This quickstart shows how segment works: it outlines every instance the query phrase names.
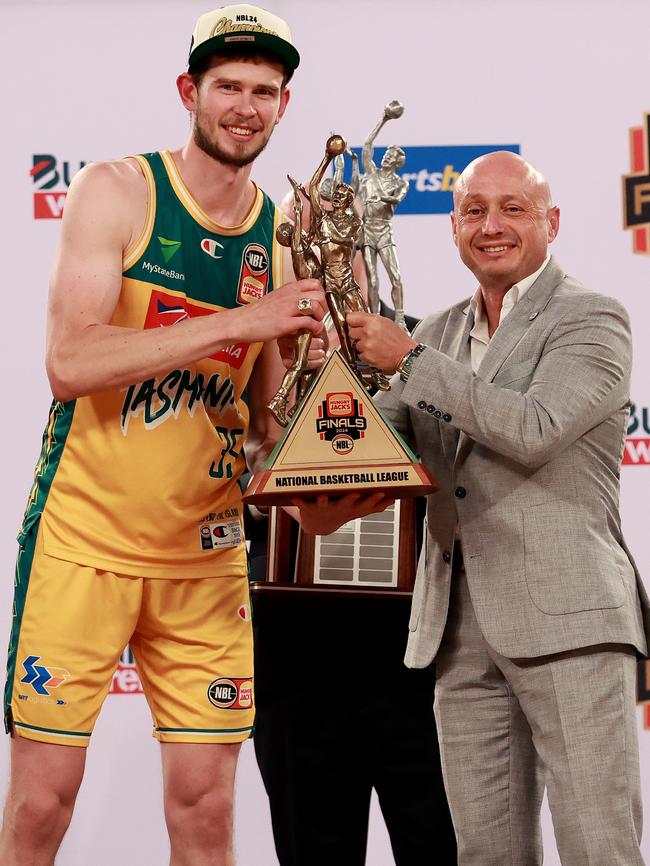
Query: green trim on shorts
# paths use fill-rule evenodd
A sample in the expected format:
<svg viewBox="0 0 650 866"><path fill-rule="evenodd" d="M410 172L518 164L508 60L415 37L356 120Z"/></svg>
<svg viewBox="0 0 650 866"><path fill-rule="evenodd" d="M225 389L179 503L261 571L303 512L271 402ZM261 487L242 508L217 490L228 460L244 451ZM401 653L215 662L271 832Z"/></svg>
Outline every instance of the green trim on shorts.
<svg viewBox="0 0 650 866"><path fill-rule="evenodd" d="M64 403L56 401L52 404L47 426L43 436L42 446L21 529L18 537L19 547L15 573L14 588L13 617L8 649L7 674L4 697L5 729L9 732L10 726L8 717L15 675L17 649L40 521L61 457L73 419L75 401Z"/></svg>
<svg viewBox="0 0 650 866"><path fill-rule="evenodd" d="M154 730L159 733L201 734L233 734L251 731L253 726L252 725L241 728L227 729L196 729L174 728L167 728L155 727Z"/></svg>
<svg viewBox="0 0 650 866"><path fill-rule="evenodd" d="M14 727L18 728L22 728L65 737L77 737L90 738L92 733L80 732L74 732L64 731L42 727L20 722L14 722Z"/></svg>

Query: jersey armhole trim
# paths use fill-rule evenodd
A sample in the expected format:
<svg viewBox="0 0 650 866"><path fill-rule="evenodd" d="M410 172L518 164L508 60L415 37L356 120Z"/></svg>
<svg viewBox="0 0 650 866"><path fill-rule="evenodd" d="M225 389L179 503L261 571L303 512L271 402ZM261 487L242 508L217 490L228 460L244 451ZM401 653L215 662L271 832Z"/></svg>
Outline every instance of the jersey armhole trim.
<svg viewBox="0 0 650 866"><path fill-rule="evenodd" d="M155 220L156 208L156 187L152 170L147 160L141 154L131 157L138 162L147 183L147 211L144 225L139 237L134 244L130 244L124 251L122 268L124 273L135 264L144 253L151 239Z"/></svg>

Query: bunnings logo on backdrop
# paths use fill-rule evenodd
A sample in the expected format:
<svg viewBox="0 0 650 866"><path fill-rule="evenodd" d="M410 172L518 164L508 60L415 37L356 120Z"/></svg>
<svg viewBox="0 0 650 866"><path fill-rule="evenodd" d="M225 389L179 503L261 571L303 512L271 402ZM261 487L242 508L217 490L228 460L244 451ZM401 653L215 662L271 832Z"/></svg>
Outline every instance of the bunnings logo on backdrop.
<svg viewBox="0 0 650 866"><path fill-rule="evenodd" d="M35 188L34 197L34 219L60 219L62 216L67 190L73 177L87 162L81 161L60 160L52 154L34 154L32 158L33 163L30 173Z"/></svg>
<svg viewBox="0 0 650 866"><path fill-rule="evenodd" d="M133 654L128 644L120 656L118 665L114 673L109 694L138 694L143 692L142 686L137 671Z"/></svg>
<svg viewBox="0 0 650 866"><path fill-rule="evenodd" d="M520 153L520 146L513 144L494 144L488 145L432 146L415 146L403 147L406 156L404 165L396 174L409 181L409 190L406 197L399 205L396 212L399 215L412 214L448 214L453 208L452 193L456 178L471 161L480 156L494 151L505 150L516 153ZM379 167L387 147L375 147L372 160ZM344 179L350 183L351 169L350 161L346 160ZM360 170L363 171L361 160L362 147L352 148L359 156Z"/></svg>
<svg viewBox="0 0 650 866"><path fill-rule="evenodd" d="M630 417L627 430L627 438L625 444L622 461L622 465L641 466L650 465L650 408L646 406L640 406L633 403L630 409Z"/></svg>
<svg viewBox="0 0 650 866"><path fill-rule="evenodd" d="M645 113L643 126L634 127L629 130L631 162L631 173L623 176L623 188L624 228L633 230L633 253L650 254L650 113Z"/></svg>

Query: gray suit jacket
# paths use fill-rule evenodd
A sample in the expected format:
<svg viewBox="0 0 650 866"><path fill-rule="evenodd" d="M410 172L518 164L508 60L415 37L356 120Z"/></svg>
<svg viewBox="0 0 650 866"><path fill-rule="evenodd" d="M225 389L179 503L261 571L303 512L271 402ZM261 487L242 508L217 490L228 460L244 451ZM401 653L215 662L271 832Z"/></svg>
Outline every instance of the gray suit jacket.
<svg viewBox="0 0 650 866"><path fill-rule="evenodd" d="M619 512L619 467L626 435L631 357L630 327L625 309L616 300L590 292L566 274L553 259L495 332L476 376L469 365L469 334L474 322L467 301L423 320L414 338L430 347L418 358L406 385L394 376L391 391L376 398L384 413L419 453L440 484L440 490L428 498L427 528L415 586L406 664L415 667L426 666L437 653L447 616L454 535L458 524L471 597L484 636L495 650L506 657L533 657L601 643L628 643L644 654L650 637L650 604L622 535Z"/></svg>

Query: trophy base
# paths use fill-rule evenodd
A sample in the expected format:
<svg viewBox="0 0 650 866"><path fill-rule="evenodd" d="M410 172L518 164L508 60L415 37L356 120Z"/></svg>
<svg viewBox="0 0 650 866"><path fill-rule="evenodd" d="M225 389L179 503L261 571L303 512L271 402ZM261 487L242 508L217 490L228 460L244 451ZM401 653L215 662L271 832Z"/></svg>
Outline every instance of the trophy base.
<svg viewBox="0 0 650 866"><path fill-rule="evenodd" d="M244 501L259 505L288 505L294 499L315 500L321 493L337 498L353 491L365 494L381 492L394 499L426 495L438 489L436 482L374 403L338 350L331 354L326 364L322 367L262 471L255 474L244 496Z"/></svg>

